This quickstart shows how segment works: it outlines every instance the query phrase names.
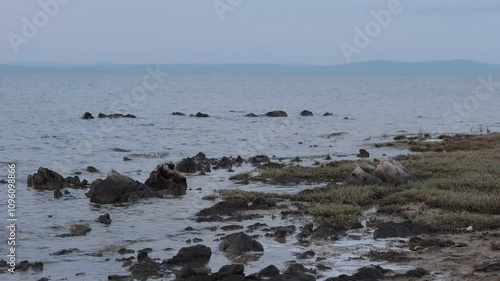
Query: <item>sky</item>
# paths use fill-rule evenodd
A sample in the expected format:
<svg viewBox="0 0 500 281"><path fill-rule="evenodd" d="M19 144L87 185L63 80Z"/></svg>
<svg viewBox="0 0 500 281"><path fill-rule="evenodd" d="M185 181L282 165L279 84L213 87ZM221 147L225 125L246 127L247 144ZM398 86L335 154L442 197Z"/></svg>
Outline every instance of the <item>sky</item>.
<svg viewBox="0 0 500 281"><path fill-rule="evenodd" d="M423 61L465 59L500 64L500 0L296 0L120 0L40 0L36 1L0 0L0 63L114 63L121 64L222 63L339 64L372 60Z"/></svg>

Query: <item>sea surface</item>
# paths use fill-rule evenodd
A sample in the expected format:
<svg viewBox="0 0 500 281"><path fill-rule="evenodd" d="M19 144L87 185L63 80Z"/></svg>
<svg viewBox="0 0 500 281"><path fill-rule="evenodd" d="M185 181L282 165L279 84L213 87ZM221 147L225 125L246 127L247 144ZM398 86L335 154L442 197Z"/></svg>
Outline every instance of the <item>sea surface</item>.
<svg viewBox="0 0 500 281"><path fill-rule="evenodd" d="M115 259L124 257L116 252L122 247L137 250L149 247L154 249L151 258L170 259L181 247L188 246L186 239L201 238L214 252L209 266L215 271L232 261L217 250L216 233L206 229L211 223L196 223L194 213L214 203L200 198L222 189L270 190L281 192L295 192L308 186L282 188L257 184L238 186L228 180L228 171L215 171L207 176L188 176L189 193L182 198L145 200L135 204L101 205L90 203L83 190L70 190L71 194L56 201L52 192L38 192L26 186L26 178L41 166L52 169L67 177L81 171L80 178L91 181L104 177L112 169L143 182L154 167L164 161L178 162L183 158L203 152L209 157L267 155L287 160L299 156L307 164L330 155L334 159L355 159L360 148L367 148L373 158L382 158L408 152L395 149L376 149L372 144L391 140L395 135L429 133L435 137L441 134L498 132L500 128L500 84L494 83L491 93L487 87L479 88L489 77L399 76L341 76L165 75L155 81L145 69L144 75L0 75L0 174L4 179L7 174L7 163L15 163L17 167L17 260L44 261L44 271L40 273L28 272L15 275L0 275L0 280L34 280L46 276L53 280L107 280L107 275L128 273ZM326 276L353 272L356 268L372 262L352 259L354 252L387 247L389 242L371 240L370 229L351 234L361 238L356 240L347 239L315 249L326 256L335 269ZM257 260L246 262L246 273L253 273L272 263L283 269L286 261L295 259L293 253L307 250L290 242L282 244L263 236L259 241L265 246L265 254ZM93 230L85 237L56 237L68 231L68 226L75 223L88 223ZM96 117L100 113L133 113L137 118L84 120L80 118L87 110ZM7 186L0 184L0 219L7 225ZM270 226L295 224L298 228L305 220L282 220L267 216L261 220ZM284 110L289 114L287 118L245 117L247 113L262 114L274 110ZM0 230L0 259L7 259L7 230ZM99 224L94 219L108 211L113 221L109 227ZM79 252L58 256L50 254L67 248L78 248ZM92 174L86 171L86 166L95 166L100 172ZM198 112L207 113L209 118L188 117ZM304 109L315 113L312 117L299 116ZM183 112L187 116L173 116L171 112ZM252 169L244 166L236 168L236 172ZM183 231L188 226L194 227L194 232ZM328 111L332 116L321 116ZM132 161L122 161L127 156ZM149 89L143 92L143 84Z"/></svg>

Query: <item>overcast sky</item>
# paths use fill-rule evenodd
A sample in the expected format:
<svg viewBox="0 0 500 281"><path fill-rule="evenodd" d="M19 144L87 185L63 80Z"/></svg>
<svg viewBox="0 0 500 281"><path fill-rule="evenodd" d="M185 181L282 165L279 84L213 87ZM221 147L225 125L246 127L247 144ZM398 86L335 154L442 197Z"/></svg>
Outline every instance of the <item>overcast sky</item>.
<svg viewBox="0 0 500 281"><path fill-rule="evenodd" d="M219 14L212 0L105 0L40 0L46 3L60 1L59 10L44 18L47 14L37 1L0 0L0 63L19 62L105 63L282 63L341 64L349 61L384 60L412 61L466 59L500 64L500 0L401 0L396 14L388 8L389 0L218 0ZM369 23L375 19L371 13L386 10L392 17L386 26ZM365 31L367 25L372 28L368 43L355 44L356 26ZM25 26L31 24L40 26L35 33ZM351 46L343 52L340 46ZM224 12L224 7L232 9Z"/></svg>

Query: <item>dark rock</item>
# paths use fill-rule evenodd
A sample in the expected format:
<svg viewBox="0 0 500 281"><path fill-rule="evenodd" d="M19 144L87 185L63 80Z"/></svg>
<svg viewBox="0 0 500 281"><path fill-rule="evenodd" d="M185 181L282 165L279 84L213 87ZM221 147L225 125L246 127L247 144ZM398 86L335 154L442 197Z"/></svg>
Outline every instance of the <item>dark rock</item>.
<svg viewBox="0 0 500 281"><path fill-rule="evenodd" d="M331 155L327 155L324 160L331 160L333 159L329 156Z"/></svg>
<svg viewBox="0 0 500 281"><path fill-rule="evenodd" d="M236 212L241 211L248 210L248 204L246 201L232 200L226 200L228 201L223 201L216 203L216 204L209 208L203 209L196 214L199 216L224 215L232 215Z"/></svg>
<svg viewBox="0 0 500 281"><path fill-rule="evenodd" d="M224 226L220 227L221 230L226 231L230 231L239 230L243 229L243 226L237 225L226 225L228 226Z"/></svg>
<svg viewBox="0 0 500 281"><path fill-rule="evenodd" d="M300 115L303 116L308 117L313 116L313 113L311 111L305 110L301 112Z"/></svg>
<svg viewBox="0 0 500 281"><path fill-rule="evenodd" d="M311 237L314 240L338 240L339 238L339 233L341 232L341 228L338 227L334 225L328 223L324 223L319 226L315 229L313 231Z"/></svg>
<svg viewBox="0 0 500 281"><path fill-rule="evenodd" d="M187 173L194 173L199 170L201 170L201 165L197 163L191 158L190 159L189 157L182 160L181 161L175 168L175 170L180 172Z"/></svg>
<svg viewBox="0 0 500 281"><path fill-rule="evenodd" d="M315 275L314 277L315 272L307 269L301 264L293 263L284 271L282 278L284 280L289 280L291 279L301 281L314 281L316 280Z"/></svg>
<svg viewBox="0 0 500 281"><path fill-rule="evenodd" d="M231 168L230 167L227 171L231 173L234 172L235 172L235 170Z"/></svg>
<svg viewBox="0 0 500 281"><path fill-rule="evenodd" d="M193 238L193 243L198 243L203 242L203 239L199 238Z"/></svg>
<svg viewBox="0 0 500 281"><path fill-rule="evenodd" d="M369 158L370 155L367 150L363 149L360 149L359 152L359 154L357 154L357 157L364 158Z"/></svg>
<svg viewBox="0 0 500 281"><path fill-rule="evenodd" d="M177 254L177 255L167 261L167 264L176 265L188 265L193 267L206 265L210 259L212 252L210 248L206 246L202 245L196 245L189 247L181 248Z"/></svg>
<svg viewBox="0 0 500 281"><path fill-rule="evenodd" d="M267 200L261 197L257 197L259 198L254 199L251 204L250 209L261 209L266 210L268 209L276 206L276 203L270 200Z"/></svg>
<svg viewBox="0 0 500 281"><path fill-rule="evenodd" d="M80 179L78 176L72 176L74 177L69 176L65 178L65 182L66 184L75 185L79 185L81 184Z"/></svg>
<svg viewBox="0 0 500 281"><path fill-rule="evenodd" d="M477 272L491 272L500 271L500 260L495 261L487 262L476 266L474 266L474 271Z"/></svg>
<svg viewBox="0 0 500 281"><path fill-rule="evenodd" d="M92 166L89 166L86 168L87 172L91 173L95 173L99 172L97 168L96 170L96 168Z"/></svg>
<svg viewBox="0 0 500 281"><path fill-rule="evenodd" d="M130 254L136 252L133 250L124 248L120 248L122 249L119 249L118 253L123 255L126 254Z"/></svg>
<svg viewBox="0 0 500 281"><path fill-rule="evenodd" d="M419 224L415 224L410 222L397 223L393 222L386 222L379 226L375 231L373 235L375 239L384 238L400 237L403 238L422 234L429 233L429 229Z"/></svg>
<svg viewBox="0 0 500 281"><path fill-rule="evenodd" d="M297 254L297 259L306 259L314 257L317 254L313 251L306 251L302 253L298 255Z"/></svg>
<svg viewBox="0 0 500 281"><path fill-rule="evenodd" d="M52 255L56 256L61 255L65 255L70 254L75 252L79 252L80 250L76 248L72 248L68 249L64 249L60 251L55 252L50 255Z"/></svg>
<svg viewBox="0 0 500 281"><path fill-rule="evenodd" d="M111 224L112 221L110 217L109 213L105 213L104 215L99 216L97 220L101 223L108 225Z"/></svg>
<svg viewBox="0 0 500 281"><path fill-rule="evenodd" d="M141 252L152 253L153 251L153 249L151 248L145 248L138 251L140 253Z"/></svg>
<svg viewBox="0 0 500 281"><path fill-rule="evenodd" d="M196 219L196 222L222 222L224 219L220 216L216 215L213 215L209 216L203 216Z"/></svg>
<svg viewBox="0 0 500 281"><path fill-rule="evenodd" d="M150 187L112 170L108 173L106 180L99 179L95 180L92 184L89 191L86 194L92 202L99 203L108 203L129 202L136 201L142 198L159 197L159 193Z"/></svg>
<svg viewBox="0 0 500 281"><path fill-rule="evenodd" d="M43 277L37 280L38 281L49 281L49 279L45 277Z"/></svg>
<svg viewBox="0 0 500 281"><path fill-rule="evenodd" d="M109 118L113 119L120 118L136 118L136 116L131 114L123 114L117 113L106 115L108 114L99 113L98 116L98 118Z"/></svg>
<svg viewBox="0 0 500 281"><path fill-rule="evenodd" d="M54 198L57 199L61 198L63 195L60 189L59 188L55 190L54 193Z"/></svg>
<svg viewBox="0 0 500 281"><path fill-rule="evenodd" d="M132 159L128 157L123 157L123 161L132 161Z"/></svg>
<svg viewBox="0 0 500 281"><path fill-rule="evenodd" d="M267 117L288 117L287 113L284 111L279 110L275 111L268 112L264 115Z"/></svg>
<svg viewBox="0 0 500 281"><path fill-rule="evenodd" d="M185 177L179 173L171 169L172 165L171 163L161 163L150 173L149 177L145 182L145 184L153 189L153 190L171 194L178 196L185 195L187 188L187 181Z"/></svg>
<svg viewBox="0 0 500 281"><path fill-rule="evenodd" d="M248 113L250 114L246 114L245 117L257 117L259 116L253 113Z"/></svg>
<svg viewBox="0 0 500 281"><path fill-rule="evenodd" d="M194 117L201 118L205 118L209 117L209 115L204 113L198 112L198 113L194 115Z"/></svg>
<svg viewBox="0 0 500 281"><path fill-rule="evenodd" d="M222 242L220 243L218 247L220 251L224 252L239 255L251 251L261 252L265 250L261 244L243 232L236 233L231 234L223 238Z"/></svg>
<svg viewBox="0 0 500 281"><path fill-rule="evenodd" d="M135 279L142 280L147 280L149 276L155 278L159 277L160 265L152 260L152 259L148 257L148 252L140 252L137 257L138 262L130 267L129 269L132 273L132 275Z"/></svg>
<svg viewBox="0 0 500 281"><path fill-rule="evenodd" d="M218 272L217 273L217 280L226 280L226 278L232 276L237 275L244 276L244 266L241 264L233 264L231 265L226 265L220 268Z"/></svg>
<svg viewBox="0 0 500 281"><path fill-rule="evenodd" d="M82 187L86 187L88 184L88 182L85 178L83 181L82 179L80 186Z"/></svg>
<svg viewBox="0 0 500 281"><path fill-rule="evenodd" d="M38 190L55 190L63 188L65 182L63 177L58 173L48 169L39 166L38 172L28 177L27 182L28 187L33 187Z"/></svg>
<svg viewBox="0 0 500 281"><path fill-rule="evenodd" d="M249 162L254 166L256 166L261 165L265 163L269 163L270 161L269 157L265 155L257 155L249 158Z"/></svg>
<svg viewBox="0 0 500 281"><path fill-rule="evenodd" d="M89 112L85 112L81 118L84 119L94 119L93 115Z"/></svg>
<svg viewBox="0 0 500 281"><path fill-rule="evenodd" d="M254 231L263 227L267 227L267 224L264 223L260 223L258 222L254 224L247 227L249 231Z"/></svg>
<svg viewBox="0 0 500 281"><path fill-rule="evenodd" d="M407 271L405 274L405 277L410 278L422 278L422 277L427 275L431 273L429 271L422 268L415 268L417 269Z"/></svg>
<svg viewBox="0 0 500 281"><path fill-rule="evenodd" d="M259 278L268 277L273 277L279 275L280 273L279 269L275 266L274 265L270 265L265 268L261 270L257 273L257 277Z"/></svg>
<svg viewBox="0 0 500 281"><path fill-rule="evenodd" d="M327 112L322 115L324 116L333 116L333 113L329 112Z"/></svg>
<svg viewBox="0 0 500 281"><path fill-rule="evenodd" d="M297 156L297 157L291 160L290 162L294 162L299 163L303 161Z"/></svg>
<svg viewBox="0 0 500 281"><path fill-rule="evenodd" d="M318 270L325 271L331 270L333 268L324 265L322 264L318 264L317 267Z"/></svg>
<svg viewBox="0 0 500 281"><path fill-rule="evenodd" d="M327 281L375 281L380 280L387 279L385 274L391 272L390 270L383 269L383 268L379 266L375 266L370 266L359 268L358 271L351 276L345 275L346 274L333 278L328 278Z"/></svg>
<svg viewBox="0 0 500 281"><path fill-rule="evenodd" d="M203 161L207 159L205 154L203 152L199 152L196 156L193 157L194 161L199 162Z"/></svg>
<svg viewBox="0 0 500 281"><path fill-rule="evenodd" d="M109 275L108 277L108 281L134 281L134 278L131 276L112 275Z"/></svg>
<svg viewBox="0 0 500 281"><path fill-rule="evenodd" d="M185 116L185 114L180 112L173 112L172 115L177 116Z"/></svg>
<svg viewBox="0 0 500 281"><path fill-rule="evenodd" d="M412 237L409 241L409 246L411 250L419 250L430 247L436 247L443 248L450 247L455 245L455 242L454 242L450 240L442 240L437 238L423 239L419 237Z"/></svg>
<svg viewBox="0 0 500 281"><path fill-rule="evenodd" d="M101 113L99 113L98 116L98 118L108 118L108 115Z"/></svg>

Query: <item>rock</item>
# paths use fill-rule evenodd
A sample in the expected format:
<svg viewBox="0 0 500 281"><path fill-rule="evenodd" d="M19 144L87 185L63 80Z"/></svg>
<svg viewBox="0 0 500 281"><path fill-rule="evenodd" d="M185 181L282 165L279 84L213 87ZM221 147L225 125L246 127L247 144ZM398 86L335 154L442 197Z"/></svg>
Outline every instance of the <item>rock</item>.
<svg viewBox="0 0 500 281"><path fill-rule="evenodd" d="M387 273L391 272L391 270L387 270L379 266L375 266L371 265L372 266L361 267L363 268L358 269L356 273L355 273L351 276L345 275L341 275L337 277L327 279L327 281L374 281L387 279L385 275Z"/></svg>
<svg viewBox="0 0 500 281"><path fill-rule="evenodd" d="M333 113L329 112L327 112L322 115L324 116L333 116Z"/></svg>
<svg viewBox="0 0 500 281"><path fill-rule="evenodd" d="M65 183L68 184L77 186L81 184L80 179L78 176L74 176L74 177L69 176L65 178Z"/></svg>
<svg viewBox="0 0 500 281"><path fill-rule="evenodd" d="M317 267L318 270L325 271L331 270L333 268L324 265L322 264L318 264Z"/></svg>
<svg viewBox="0 0 500 281"><path fill-rule="evenodd" d="M374 171L375 167L367 164L360 164L352 171L348 177L344 180L346 184L353 185L384 185L385 183L380 179L376 177L369 172L371 168L367 166L372 166Z"/></svg>
<svg viewBox="0 0 500 281"><path fill-rule="evenodd" d="M99 113L98 118L109 118L113 119L120 118L136 118L136 116L132 114L123 114L117 113L106 115L108 114Z"/></svg>
<svg viewBox="0 0 500 281"><path fill-rule="evenodd" d="M108 277L108 281L134 281L134 278L131 276L114 275L109 275Z"/></svg>
<svg viewBox="0 0 500 281"><path fill-rule="evenodd" d="M74 224L69 227L69 228L71 236L83 236L88 234L91 230L91 228L86 224Z"/></svg>
<svg viewBox="0 0 500 281"><path fill-rule="evenodd" d="M128 157L123 157L123 161L132 161L132 159Z"/></svg>
<svg viewBox="0 0 500 281"><path fill-rule="evenodd" d="M27 182L28 187L33 187L38 190L55 190L63 188L65 182L63 177L58 173L48 169L39 166L38 172L28 177Z"/></svg>
<svg viewBox="0 0 500 281"><path fill-rule="evenodd" d="M190 266L201 266L207 264L211 257L212 253L211 249L204 245L194 245L196 246L185 247L180 249L177 255L167 261L167 264L176 265L184 265L186 264Z"/></svg>
<svg viewBox="0 0 500 281"><path fill-rule="evenodd" d="M142 198L159 197L159 193L148 186L121 174L113 170L108 173L106 180L98 179L93 182L89 190L86 194L93 203L108 203L129 202L136 201Z"/></svg>
<svg viewBox="0 0 500 281"><path fill-rule="evenodd" d="M173 170L173 165L167 162L159 164L149 175L149 178L145 181L145 185L150 186L153 190L178 196L185 195L187 188L187 181L185 177L179 173Z"/></svg>
<svg viewBox="0 0 500 281"><path fill-rule="evenodd" d="M249 162L254 166L257 166L265 163L269 163L270 161L269 157L265 155L257 155L249 158Z"/></svg>
<svg viewBox="0 0 500 281"><path fill-rule="evenodd" d="M331 160L332 160L331 156L329 155L327 155L324 160L328 160L326 161Z"/></svg>
<svg viewBox="0 0 500 281"><path fill-rule="evenodd" d="M301 112L300 115L305 117L309 117L314 115L313 114L311 111L305 110Z"/></svg>
<svg viewBox="0 0 500 281"><path fill-rule="evenodd" d="M367 150L363 149L360 149L359 152L359 154L357 154L357 157L362 158L369 158L370 156L370 155Z"/></svg>
<svg viewBox="0 0 500 281"><path fill-rule="evenodd" d="M60 189L59 188L55 190L54 193L54 198L57 199L61 198L63 195Z"/></svg>
<svg viewBox="0 0 500 281"><path fill-rule="evenodd" d="M264 251L263 245L258 242L243 232L236 233L231 234L223 238L222 242L220 243L218 247L220 251L237 255L240 255L246 252L253 251L260 252Z"/></svg>
<svg viewBox="0 0 500 281"><path fill-rule="evenodd" d="M133 250L124 248L120 248L122 249L119 249L118 253L122 255L126 254L130 254L136 252Z"/></svg>
<svg viewBox="0 0 500 281"><path fill-rule="evenodd" d="M25 260L24 260L15 266L16 271L26 271L31 268L32 269L35 271L43 271L43 264L42 262L38 262L30 263L29 261Z"/></svg>
<svg viewBox="0 0 500 281"><path fill-rule="evenodd" d="M410 270L405 273L405 277L408 278L422 278L422 277L430 274L431 273L427 270L422 268L415 268L417 269Z"/></svg>
<svg viewBox="0 0 500 281"><path fill-rule="evenodd" d="M222 226L220 229L224 231L229 231L240 230L244 228L243 226L237 225L225 225L227 226Z"/></svg>
<svg viewBox="0 0 500 281"><path fill-rule="evenodd" d="M267 117L288 117L287 113L284 111L279 110L275 111L268 112L264 115Z"/></svg>
<svg viewBox="0 0 500 281"><path fill-rule="evenodd" d="M247 210L249 209L248 203L246 201L236 200L225 200L227 201L222 201L217 203L211 207L203 209L197 213L198 216L202 216L223 215L233 215L235 212Z"/></svg>
<svg viewBox="0 0 500 281"><path fill-rule="evenodd" d="M397 223L390 221L391 222L386 222L379 226L375 231L373 235L375 239L399 237L403 238L423 234L429 233L429 229L419 224L415 224L410 222Z"/></svg>
<svg viewBox="0 0 500 281"><path fill-rule="evenodd" d="M316 240L338 240L339 238L339 234L342 230L338 227L329 223L324 223L315 228L312 232L311 239Z"/></svg>
<svg viewBox="0 0 500 281"><path fill-rule="evenodd" d="M72 248L68 249L64 249L60 251L55 252L49 255L57 256L61 255L65 255L70 254L76 252L80 252L80 250L76 248Z"/></svg>
<svg viewBox="0 0 500 281"><path fill-rule="evenodd" d="M147 280L149 276L155 278L159 277L160 265L152 260L152 259L148 257L148 252L140 252L137 256L137 263L131 266L129 269L132 273L132 275L135 279L142 280Z"/></svg>
<svg viewBox="0 0 500 281"><path fill-rule="evenodd" d="M476 266L474 266L474 271L477 272L491 272L500 271L500 260L495 261L487 262Z"/></svg>
<svg viewBox="0 0 500 281"><path fill-rule="evenodd" d="M99 216L97 220L101 223L104 224L108 225L111 224L112 221L110 217L109 213L105 213L104 215Z"/></svg>
<svg viewBox="0 0 500 281"><path fill-rule="evenodd" d="M93 115L89 112L85 112L81 118L84 119L88 120L89 119L94 119Z"/></svg>
<svg viewBox="0 0 500 281"><path fill-rule="evenodd" d="M403 184L416 178L410 173L408 169L398 162L394 160L384 161L378 165L373 174L374 175L379 178L383 181L395 186Z"/></svg>
<svg viewBox="0 0 500 281"><path fill-rule="evenodd" d="M86 168L87 172L91 173L95 173L99 172L99 170L92 166L89 166Z"/></svg>
<svg viewBox="0 0 500 281"><path fill-rule="evenodd" d="M198 154L193 157L193 160L197 162L199 162L203 161L207 159L206 155L202 152L199 152Z"/></svg>
<svg viewBox="0 0 500 281"><path fill-rule="evenodd" d="M235 278L235 275L244 276L244 266L241 264L234 264L230 265L226 265L221 267L217 273L217 280L233 280L228 278L232 277Z"/></svg>
<svg viewBox="0 0 500 281"><path fill-rule="evenodd" d="M184 173L194 173L199 170L201 170L201 165L200 165L193 160L193 159L188 157L182 160L181 161L175 168L175 170Z"/></svg>
<svg viewBox="0 0 500 281"><path fill-rule="evenodd" d="M298 157L296 157L289 162L292 162L299 163L303 161L297 156Z"/></svg>
<svg viewBox="0 0 500 281"><path fill-rule="evenodd" d="M261 270L257 273L257 277L262 279L264 277L273 277L279 275L280 273L279 269L275 266L273 265L269 265L269 266Z"/></svg>
<svg viewBox="0 0 500 281"><path fill-rule="evenodd" d="M282 278L282 280L287 280L310 281L315 281L316 279L314 275L312 275L312 274L316 273L312 271L307 269L301 264L293 263L284 271Z"/></svg>
<svg viewBox="0 0 500 281"><path fill-rule="evenodd" d="M302 253L301 252L298 256L297 254L297 259L306 259L314 257L317 254L313 251L306 251Z"/></svg>
<svg viewBox="0 0 500 281"><path fill-rule="evenodd" d="M430 247L438 247L443 248L450 247L455 245L455 242L454 242L450 240L443 240L436 238L427 239L423 239L419 237L412 237L409 241L409 246L411 250L419 250Z"/></svg>
<svg viewBox="0 0 500 281"><path fill-rule="evenodd" d="M261 197L257 197L259 198L254 199L251 204L250 209L268 209L276 206L276 203L270 200L267 200Z"/></svg>
<svg viewBox="0 0 500 281"><path fill-rule="evenodd" d="M209 116L209 115L204 113L198 112L198 113L194 115L194 117L201 118L208 118Z"/></svg>
<svg viewBox="0 0 500 281"><path fill-rule="evenodd" d="M173 112L172 115L177 116L185 116L185 114L180 112Z"/></svg>
<svg viewBox="0 0 500 281"><path fill-rule="evenodd" d="M245 117L257 117L259 116L253 113L248 113L250 114L246 114Z"/></svg>

